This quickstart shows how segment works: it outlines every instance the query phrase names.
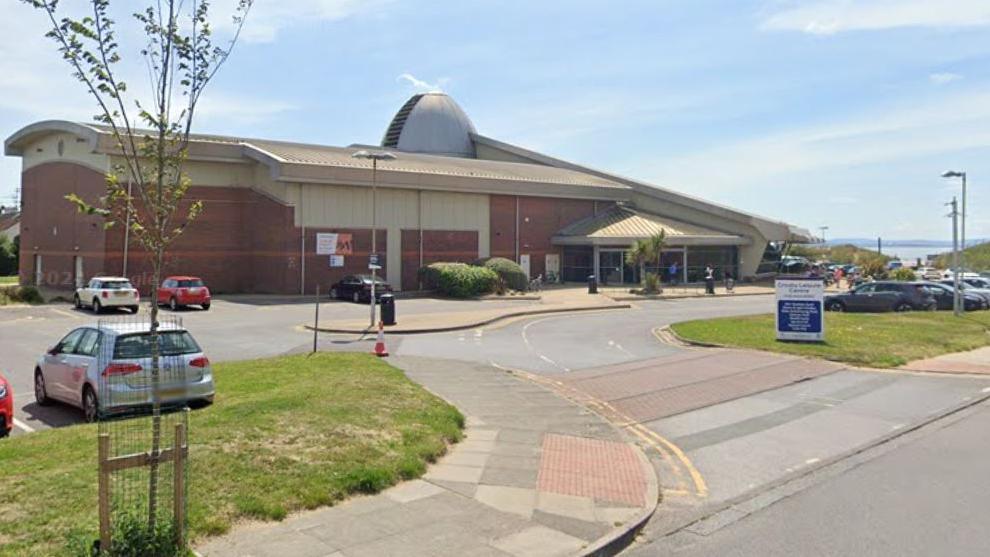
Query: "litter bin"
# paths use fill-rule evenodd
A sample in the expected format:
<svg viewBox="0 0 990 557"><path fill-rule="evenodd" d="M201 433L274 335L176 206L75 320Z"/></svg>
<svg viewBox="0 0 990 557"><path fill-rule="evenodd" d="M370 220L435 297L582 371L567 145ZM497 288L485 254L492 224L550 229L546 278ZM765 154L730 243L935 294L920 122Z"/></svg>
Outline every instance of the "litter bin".
<svg viewBox="0 0 990 557"><path fill-rule="evenodd" d="M588 285L588 294L597 294L598 292L597 288L596 275L589 275L587 279Z"/></svg>
<svg viewBox="0 0 990 557"><path fill-rule="evenodd" d="M391 294L384 294L379 297L380 305L381 319L384 325L396 325L395 316L395 297Z"/></svg>

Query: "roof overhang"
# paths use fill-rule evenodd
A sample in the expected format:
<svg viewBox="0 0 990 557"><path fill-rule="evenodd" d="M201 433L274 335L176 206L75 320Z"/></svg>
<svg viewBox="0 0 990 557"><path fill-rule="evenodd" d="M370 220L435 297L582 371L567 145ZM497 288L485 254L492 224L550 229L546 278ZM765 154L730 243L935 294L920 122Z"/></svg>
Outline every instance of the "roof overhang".
<svg viewBox="0 0 990 557"><path fill-rule="evenodd" d="M684 235L667 238L666 245L670 247L695 246L743 246L752 244L752 240L739 236L696 236ZM552 245L565 246L595 246L628 247L638 240L644 238L631 236L623 237L600 237L578 236L552 236L551 241Z"/></svg>
<svg viewBox="0 0 990 557"><path fill-rule="evenodd" d="M100 132L96 128L74 122L59 120L47 120L34 123L22 128L7 138L4 143L4 155L9 156L23 156L25 147L46 136L59 133L68 133L86 140L91 150L95 152L99 149Z"/></svg>

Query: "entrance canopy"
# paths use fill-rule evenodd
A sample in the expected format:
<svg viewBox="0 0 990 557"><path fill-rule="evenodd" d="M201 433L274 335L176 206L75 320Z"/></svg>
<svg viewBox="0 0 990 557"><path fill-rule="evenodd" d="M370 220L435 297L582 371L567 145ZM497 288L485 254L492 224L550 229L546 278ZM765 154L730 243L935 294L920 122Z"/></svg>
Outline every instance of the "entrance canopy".
<svg viewBox="0 0 990 557"><path fill-rule="evenodd" d="M677 246L732 246L747 245L751 243L750 239L673 219L639 211L626 206L616 205L603 213L581 220L558 231L552 238L552 244L564 246L618 246L627 247L637 240L648 238L665 230L668 245Z"/></svg>

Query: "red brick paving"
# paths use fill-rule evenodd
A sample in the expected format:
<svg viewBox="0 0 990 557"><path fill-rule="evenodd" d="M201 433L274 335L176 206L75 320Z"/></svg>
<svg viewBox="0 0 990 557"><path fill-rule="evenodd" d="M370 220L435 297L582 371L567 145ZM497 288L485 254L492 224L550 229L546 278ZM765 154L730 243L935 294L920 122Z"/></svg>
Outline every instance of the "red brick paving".
<svg viewBox="0 0 990 557"><path fill-rule="evenodd" d="M633 448L624 443L556 434L546 434L543 443L537 489L541 491L594 498L600 500L639 506L646 504L646 480L643 467Z"/></svg>

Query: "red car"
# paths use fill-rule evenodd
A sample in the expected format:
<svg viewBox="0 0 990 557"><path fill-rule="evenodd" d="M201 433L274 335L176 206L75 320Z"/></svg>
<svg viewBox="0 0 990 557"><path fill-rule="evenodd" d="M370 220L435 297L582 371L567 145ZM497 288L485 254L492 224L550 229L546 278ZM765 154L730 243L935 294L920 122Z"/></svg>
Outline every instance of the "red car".
<svg viewBox="0 0 990 557"><path fill-rule="evenodd" d="M209 310L211 303L211 293L200 278L189 276L172 276L165 279L157 292L157 305L168 305L171 310L175 311L185 306L198 305L204 310Z"/></svg>
<svg viewBox="0 0 990 557"><path fill-rule="evenodd" d="M0 438L5 437L12 431L14 418L13 391L10 385L1 372L0 374Z"/></svg>

